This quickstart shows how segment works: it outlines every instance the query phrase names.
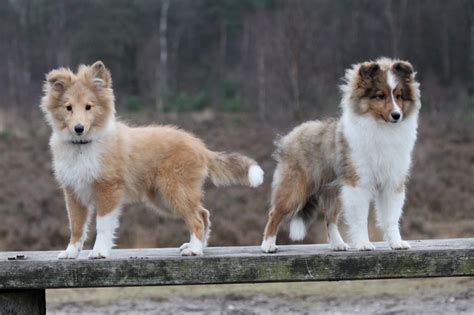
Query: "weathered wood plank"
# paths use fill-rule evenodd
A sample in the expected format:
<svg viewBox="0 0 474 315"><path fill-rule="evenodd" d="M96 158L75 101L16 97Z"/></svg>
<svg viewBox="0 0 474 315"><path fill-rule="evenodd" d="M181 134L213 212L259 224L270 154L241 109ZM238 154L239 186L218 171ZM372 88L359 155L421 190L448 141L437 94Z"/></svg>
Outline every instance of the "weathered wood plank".
<svg viewBox="0 0 474 315"><path fill-rule="evenodd" d="M12 290L10 291L0 290L0 314L17 314L40 315L46 314L45 289L36 289L34 290Z"/></svg>
<svg viewBox="0 0 474 315"><path fill-rule="evenodd" d="M0 253L0 289L59 288L159 285L184 284L307 281L394 278L465 276L474 276L474 239L411 241L412 249L407 251L390 251L385 243L376 243L377 250L373 252L331 252L327 245L299 245L281 246L277 254L261 254L259 247L213 247L206 249L204 257L181 257L176 248L113 250L111 259L101 260L87 260L88 251L82 252L79 260L56 260L57 251L39 252L10 252ZM25 255L25 260L7 260L17 255Z"/></svg>

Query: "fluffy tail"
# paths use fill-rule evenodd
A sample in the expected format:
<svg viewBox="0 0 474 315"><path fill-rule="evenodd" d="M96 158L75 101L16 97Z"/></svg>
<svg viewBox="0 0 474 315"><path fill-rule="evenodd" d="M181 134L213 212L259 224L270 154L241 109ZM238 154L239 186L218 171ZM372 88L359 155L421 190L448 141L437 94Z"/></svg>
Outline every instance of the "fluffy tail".
<svg viewBox="0 0 474 315"><path fill-rule="evenodd" d="M291 219L290 224L289 238L294 241L300 241L304 239L307 233L308 226L313 222L314 217L314 213L316 208L316 201L314 198L310 198L302 209L295 213Z"/></svg>
<svg viewBox="0 0 474 315"><path fill-rule="evenodd" d="M233 153L211 152L209 166L208 164L210 177L213 183L217 186L223 186L233 184L238 184L247 185L253 187L257 187L263 183L264 172L257 163L257 162L250 158L237 153Z"/></svg>

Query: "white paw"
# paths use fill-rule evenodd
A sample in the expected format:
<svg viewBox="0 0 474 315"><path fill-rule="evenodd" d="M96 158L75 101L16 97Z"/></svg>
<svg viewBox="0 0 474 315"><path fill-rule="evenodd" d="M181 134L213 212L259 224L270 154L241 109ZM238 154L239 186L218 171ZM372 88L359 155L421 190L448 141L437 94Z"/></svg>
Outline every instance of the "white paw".
<svg viewBox="0 0 474 315"><path fill-rule="evenodd" d="M374 245L370 242L366 242L362 243L357 243L353 246L356 250L363 251L371 251L375 250L375 249Z"/></svg>
<svg viewBox="0 0 474 315"><path fill-rule="evenodd" d="M75 259L79 256L79 252L78 251L74 252L69 252L71 251L63 250L65 251L61 251L58 255L58 259Z"/></svg>
<svg viewBox="0 0 474 315"><path fill-rule="evenodd" d="M80 247L79 244L75 245L73 244L69 244L66 250L63 251L58 254L58 259L76 259L79 255L80 251Z"/></svg>
<svg viewBox="0 0 474 315"><path fill-rule="evenodd" d="M278 251L278 247L275 245L269 246L265 246L262 244L261 248L262 252L267 253L276 253Z"/></svg>
<svg viewBox="0 0 474 315"><path fill-rule="evenodd" d="M190 244L191 243L184 243L180 246L179 250L181 251L188 248Z"/></svg>
<svg viewBox="0 0 474 315"><path fill-rule="evenodd" d="M194 249L188 246L188 247L185 248L180 251L182 252L180 252L182 256L202 256L203 254L203 250L201 249Z"/></svg>
<svg viewBox="0 0 474 315"><path fill-rule="evenodd" d="M330 246L333 251L347 251L349 249L349 245L343 242L344 243L332 244Z"/></svg>
<svg viewBox="0 0 474 315"><path fill-rule="evenodd" d="M180 251L182 256L202 256L203 254L203 242L199 239L197 238L195 234L191 234L190 241L189 243L185 243L180 247Z"/></svg>
<svg viewBox="0 0 474 315"><path fill-rule="evenodd" d="M411 247L408 242L404 241L400 240L402 241L395 242L391 242L390 245L392 249L397 250L403 250L410 249Z"/></svg>
<svg viewBox="0 0 474 315"><path fill-rule="evenodd" d="M264 172L259 165L251 165L248 171L248 176L249 182L251 187L257 187L261 185L263 183L264 179Z"/></svg>
<svg viewBox="0 0 474 315"><path fill-rule="evenodd" d="M267 253L273 253L277 252L278 249L276 245L276 237L274 236L263 240L261 247L262 252Z"/></svg>
<svg viewBox="0 0 474 315"><path fill-rule="evenodd" d="M108 258L109 256L109 250L101 249L92 249L88 257L90 259L99 259Z"/></svg>

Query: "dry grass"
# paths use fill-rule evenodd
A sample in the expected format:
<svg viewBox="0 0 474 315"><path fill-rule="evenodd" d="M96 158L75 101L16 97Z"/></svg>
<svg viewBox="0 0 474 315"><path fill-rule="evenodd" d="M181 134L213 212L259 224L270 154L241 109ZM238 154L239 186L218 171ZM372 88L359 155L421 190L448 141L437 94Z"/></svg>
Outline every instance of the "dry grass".
<svg viewBox="0 0 474 315"><path fill-rule="evenodd" d="M62 194L53 178L48 144L49 130L39 113L35 112L29 117L8 113L1 113L0 148L0 212L2 219L0 225L0 250L40 250L61 249L66 246L69 232ZM438 124L432 116L424 115L421 120L419 140L415 149L413 173L408 188L408 200L402 226L404 236L409 239L457 237L474 236L474 132L472 122L458 122L454 128ZM259 244L266 219L272 173L275 166L271 156L275 134L287 132L295 122L264 124L245 114L213 114L208 112L203 114L196 113L160 116L148 113L126 115L126 120L138 124L158 122L176 124L201 136L212 150L235 150L250 155L260 162L266 173L265 184L256 190L242 187L216 188L207 184L205 204L210 211L213 228L210 245L252 245ZM122 217L118 243L119 247L159 247L178 246L188 238L183 221L178 219L162 218L152 211L138 205L126 209ZM317 220L305 242L325 242L326 233L321 220ZM286 224L279 238L281 243L288 243ZM381 239L379 231L373 231L373 239Z"/></svg>

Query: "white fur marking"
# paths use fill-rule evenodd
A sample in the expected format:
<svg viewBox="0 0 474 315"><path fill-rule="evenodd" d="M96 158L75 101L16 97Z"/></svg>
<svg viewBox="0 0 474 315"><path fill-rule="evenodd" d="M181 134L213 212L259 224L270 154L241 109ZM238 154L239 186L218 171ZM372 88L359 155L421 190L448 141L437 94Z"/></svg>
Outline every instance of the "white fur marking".
<svg viewBox="0 0 474 315"><path fill-rule="evenodd" d="M97 235L95 243L92 251L90 252L89 257L91 259L101 258L105 258L109 257L110 251L114 245L115 232L119 224L120 208L117 208L109 213L103 216L97 216Z"/></svg>
<svg viewBox="0 0 474 315"><path fill-rule="evenodd" d="M348 224L348 228L352 243L352 246L358 250L371 250L375 249L370 242L368 234L368 216L371 197L370 191L363 188L344 185L341 190L341 200L344 211L343 213Z"/></svg>
<svg viewBox="0 0 474 315"><path fill-rule="evenodd" d="M306 226L302 218L298 216L296 216L291 219L290 226L290 231L289 236L291 240L295 241L299 241L303 240L306 235Z"/></svg>
<svg viewBox="0 0 474 315"><path fill-rule="evenodd" d="M394 97L393 92L392 90L391 92L391 96L393 107L393 112L400 114L400 118L397 120L400 121L403 119L403 114L400 107L398 105Z"/></svg>
<svg viewBox="0 0 474 315"><path fill-rule="evenodd" d="M274 172L272 184L272 189L275 189L281 183L282 179L281 168L277 166L277 167Z"/></svg>
<svg viewBox="0 0 474 315"><path fill-rule="evenodd" d="M410 249L411 247L411 245L406 241L401 240L398 242L394 242L390 243L391 248L395 250L403 250Z"/></svg>
<svg viewBox="0 0 474 315"><path fill-rule="evenodd" d="M393 74L391 70L388 70L387 73L387 83L388 83L391 90L395 89L398 83L396 78Z"/></svg>
<svg viewBox="0 0 474 315"><path fill-rule="evenodd" d="M373 190L378 187L389 185L396 187L403 182L408 174L411 162L411 153L415 144L417 129L417 113L410 114L401 124L387 124L383 121L378 121L371 117L354 114L349 110L345 110L342 119L342 130L350 148L350 159L359 177L359 184L369 190Z"/></svg>
<svg viewBox="0 0 474 315"><path fill-rule="evenodd" d="M53 163L56 177L62 187L71 187L79 200L85 206L91 205L92 183L100 176L101 170L101 159L105 149L102 142L103 138L110 134L114 134L115 124L113 121L109 121L105 129L94 134L90 139L93 142L83 145L75 145L70 142L77 139L69 134L62 133L53 129L53 133L50 140L50 144L53 154Z"/></svg>
<svg viewBox="0 0 474 315"><path fill-rule="evenodd" d="M399 192L396 187L390 186L386 187L376 195L375 202L378 226L383 230L385 239L393 249L407 249L411 246L401 238L399 227L399 222L402 212L405 196L405 191Z"/></svg>
<svg viewBox="0 0 474 315"><path fill-rule="evenodd" d="M202 241L198 239L194 233L190 235L190 242L188 243L183 244L180 248L181 254L183 256L202 256L203 254L203 249L204 245Z"/></svg>
<svg viewBox="0 0 474 315"><path fill-rule="evenodd" d="M251 187L256 187L260 186L263 182L264 178L264 172L259 165L251 165L248 171L248 177Z"/></svg>
<svg viewBox="0 0 474 315"><path fill-rule="evenodd" d="M396 78L390 69L387 72L387 81L389 85L390 89L390 93L393 106L393 110L392 112L398 113L400 114L400 118L397 120L400 121L403 119L403 114L394 97L393 92L398 83Z"/></svg>
<svg viewBox="0 0 474 315"><path fill-rule="evenodd" d="M263 240L261 246L261 250L265 253L273 253L277 251L276 240L276 236L272 236L265 239Z"/></svg>
<svg viewBox="0 0 474 315"><path fill-rule="evenodd" d="M67 247L67 249L59 253L58 258L59 259L76 259L79 255L82 248L82 244L81 242L78 242L74 243L70 243Z"/></svg>
<svg viewBox="0 0 474 315"><path fill-rule="evenodd" d="M333 223L329 223L331 224L328 224L328 236L331 249L335 251L345 251L349 249L349 246L345 243L340 234L337 225Z"/></svg>
<svg viewBox="0 0 474 315"><path fill-rule="evenodd" d="M56 143L56 138L54 133L51 141L53 147L55 176L63 187L71 187L79 200L85 207L91 203L91 186L95 179L99 176L101 167L100 162L101 152L100 148L93 143L85 145L79 145Z"/></svg>

